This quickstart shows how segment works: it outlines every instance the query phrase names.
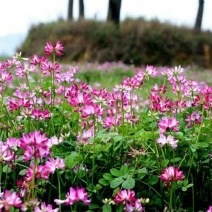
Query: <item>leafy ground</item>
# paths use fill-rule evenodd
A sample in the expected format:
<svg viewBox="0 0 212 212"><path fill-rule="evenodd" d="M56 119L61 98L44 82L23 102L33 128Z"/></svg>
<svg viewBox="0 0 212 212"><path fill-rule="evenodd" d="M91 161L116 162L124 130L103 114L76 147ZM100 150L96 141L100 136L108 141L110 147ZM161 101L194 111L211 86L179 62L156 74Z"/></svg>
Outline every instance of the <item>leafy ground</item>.
<svg viewBox="0 0 212 212"><path fill-rule="evenodd" d="M10 59L0 63L0 138L0 183L1 187L0 204L0 210L7 211L31 211L36 212L47 211L51 212L64 211L108 212L179 211L186 211L211 212L212 170L212 90L209 71L202 71L196 67L159 67L149 66L139 67L127 66L122 63L87 64L59 64L56 59L62 55L63 45L58 41L56 45L49 43L45 46L46 57L40 57L35 55L31 58L24 58L19 54Z"/></svg>

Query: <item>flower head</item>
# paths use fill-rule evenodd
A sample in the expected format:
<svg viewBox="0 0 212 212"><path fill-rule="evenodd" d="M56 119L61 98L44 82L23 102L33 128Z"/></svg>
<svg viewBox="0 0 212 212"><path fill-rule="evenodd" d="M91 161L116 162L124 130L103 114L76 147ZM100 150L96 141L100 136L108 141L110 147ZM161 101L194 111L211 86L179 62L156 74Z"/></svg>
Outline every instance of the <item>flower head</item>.
<svg viewBox="0 0 212 212"><path fill-rule="evenodd" d="M75 203L73 202L79 202L81 199L84 203L84 204L88 205L90 204L90 200L88 199L88 195L86 191L85 192L85 188L78 188L78 187L75 189L71 187L70 186L70 191L66 194L66 198L65 200L55 199L54 202L58 205L63 204L63 203L67 205L71 205Z"/></svg>
<svg viewBox="0 0 212 212"><path fill-rule="evenodd" d="M212 206L210 206L206 212L212 212Z"/></svg>
<svg viewBox="0 0 212 212"><path fill-rule="evenodd" d="M62 51L63 51L63 47L61 43L58 41L57 41L56 45L51 44L53 43L47 42L47 45L45 47L45 52L47 56L51 55L52 52L55 52L57 56L62 56L61 50Z"/></svg>
<svg viewBox="0 0 212 212"><path fill-rule="evenodd" d="M0 209L4 208L6 212L7 211L11 210L10 209L10 206L12 206L20 208L22 203L21 199L20 198L16 193L17 192L10 193L10 191L9 190L5 190L5 192L1 195L0 200Z"/></svg>
<svg viewBox="0 0 212 212"><path fill-rule="evenodd" d="M178 131L179 120L178 122L174 116L172 116L169 120L165 115L160 121L159 119L158 125L160 129L160 132L163 134L165 134L166 130L169 129L175 131L173 132L178 132L179 130Z"/></svg>
<svg viewBox="0 0 212 212"><path fill-rule="evenodd" d="M169 167L164 169L163 173L160 175L160 179L166 182L169 187L170 187L171 180L172 181L178 181L178 180L182 181L184 180L184 176L182 171L178 171L180 170L176 167L171 166Z"/></svg>
<svg viewBox="0 0 212 212"><path fill-rule="evenodd" d="M59 208L53 209L52 210L52 206L53 205L49 204L47 206L45 202L42 202L40 207L36 206L34 208L34 212L55 212L59 211Z"/></svg>
<svg viewBox="0 0 212 212"><path fill-rule="evenodd" d="M171 148L175 148L173 149L177 148L177 146L178 140L175 140L173 136L171 135L170 134L167 138L164 134L160 134L160 138L159 138L155 141L162 146L166 145L164 144L169 144L169 145L173 147Z"/></svg>

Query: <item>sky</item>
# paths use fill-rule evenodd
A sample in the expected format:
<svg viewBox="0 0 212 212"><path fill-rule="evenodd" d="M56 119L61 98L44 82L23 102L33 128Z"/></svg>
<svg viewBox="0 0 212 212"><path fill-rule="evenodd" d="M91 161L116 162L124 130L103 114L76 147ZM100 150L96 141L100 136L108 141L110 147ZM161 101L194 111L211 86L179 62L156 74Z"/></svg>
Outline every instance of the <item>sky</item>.
<svg viewBox="0 0 212 212"><path fill-rule="evenodd" d="M6 43L2 41L4 37L13 34L27 34L27 33L31 26L41 23L45 23L55 21L59 18L67 19L68 0L5 0L1 2L0 19L0 54L2 47L7 48ZM198 7L198 0L122 0L121 13L121 21L127 17L132 17L136 18L142 16L148 20L156 18L163 22L168 21L174 24L192 27L194 25ZM84 0L85 8L85 18L89 19L106 20L108 5L108 0ZM212 30L212 0L205 0L203 21L202 25L204 30ZM77 19L78 15L78 0L74 0L74 18ZM8 49L13 43L12 41L8 43ZM16 41L13 42L18 42L18 36Z"/></svg>

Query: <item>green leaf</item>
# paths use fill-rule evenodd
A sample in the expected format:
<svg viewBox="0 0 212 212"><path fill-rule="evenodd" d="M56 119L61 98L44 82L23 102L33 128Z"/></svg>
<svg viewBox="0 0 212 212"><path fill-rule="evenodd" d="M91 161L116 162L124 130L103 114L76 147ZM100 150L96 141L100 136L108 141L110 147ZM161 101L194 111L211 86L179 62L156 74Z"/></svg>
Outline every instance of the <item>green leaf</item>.
<svg viewBox="0 0 212 212"><path fill-rule="evenodd" d="M174 163L175 162L181 161L183 159L181 157L177 157L170 160L170 161Z"/></svg>
<svg viewBox="0 0 212 212"><path fill-rule="evenodd" d="M109 181L112 181L113 180L113 176L109 173L105 173L103 176L103 178Z"/></svg>
<svg viewBox="0 0 212 212"><path fill-rule="evenodd" d="M4 167L3 165L3 170L1 170L5 173L10 173L12 170L8 165L7 163Z"/></svg>
<svg viewBox="0 0 212 212"><path fill-rule="evenodd" d="M140 174L146 174L147 172L147 168L145 167L143 168L138 170L137 172Z"/></svg>
<svg viewBox="0 0 212 212"><path fill-rule="evenodd" d="M65 157L65 164L67 168L74 168L78 162L79 156L78 158L78 153L76 152L72 152L69 156Z"/></svg>
<svg viewBox="0 0 212 212"><path fill-rule="evenodd" d="M185 187L188 188L189 188L193 186L193 184L189 184Z"/></svg>
<svg viewBox="0 0 212 212"><path fill-rule="evenodd" d="M148 185L154 185L158 182L159 178L158 176L153 175L149 178L148 183Z"/></svg>
<svg viewBox="0 0 212 212"><path fill-rule="evenodd" d="M183 184L185 187L188 183L188 179L184 179Z"/></svg>
<svg viewBox="0 0 212 212"><path fill-rule="evenodd" d="M98 179L100 180L98 181L101 185L106 186L110 184L108 180L101 178L102 179Z"/></svg>
<svg viewBox="0 0 212 212"><path fill-rule="evenodd" d="M200 148L206 148L210 145L206 142L199 142L198 144L197 142L197 146Z"/></svg>
<svg viewBox="0 0 212 212"><path fill-rule="evenodd" d="M90 204L89 207L89 209L95 209L100 208L100 206L95 204Z"/></svg>
<svg viewBox="0 0 212 212"><path fill-rule="evenodd" d="M120 172L121 176L125 175L128 171L128 167L124 165L123 165L120 170ZM119 174L119 176L120 176L120 175Z"/></svg>
<svg viewBox="0 0 212 212"><path fill-rule="evenodd" d="M122 184L124 181L120 176L119 178L115 178L110 184L110 186L111 188L115 188Z"/></svg>
<svg viewBox="0 0 212 212"><path fill-rule="evenodd" d="M117 142L121 140L122 140L123 137L119 135L118 135L113 138L115 142Z"/></svg>
<svg viewBox="0 0 212 212"><path fill-rule="evenodd" d="M24 176L26 173L26 169L24 169L20 171L19 174L19 175Z"/></svg>
<svg viewBox="0 0 212 212"><path fill-rule="evenodd" d="M187 191L187 187L182 187L182 191Z"/></svg>
<svg viewBox="0 0 212 212"><path fill-rule="evenodd" d="M106 204L102 207L103 211L104 212L111 212L112 210L111 205L107 204Z"/></svg>
<svg viewBox="0 0 212 212"><path fill-rule="evenodd" d="M116 212L123 212L124 206L122 202L121 205L120 203L117 209Z"/></svg>
<svg viewBox="0 0 212 212"><path fill-rule="evenodd" d="M110 171L110 172L113 176L117 177L121 176L121 175L120 171L115 168L111 168Z"/></svg>
<svg viewBox="0 0 212 212"><path fill-rule="evenodd" d="M130 189L134 188L135 184L135 180L133 178L129 178L123 182L122 187L125 189Z"/></svg>

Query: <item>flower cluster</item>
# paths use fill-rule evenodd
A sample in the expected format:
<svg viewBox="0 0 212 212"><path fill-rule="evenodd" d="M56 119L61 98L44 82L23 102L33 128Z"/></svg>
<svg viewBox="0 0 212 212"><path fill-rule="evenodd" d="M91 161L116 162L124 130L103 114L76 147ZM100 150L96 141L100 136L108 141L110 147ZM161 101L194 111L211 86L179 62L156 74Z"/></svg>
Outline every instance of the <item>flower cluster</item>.
<svg viewBox="0 0 212 212"><path fill-rule="evenodd" d="M118 194L115 195L114 200L115 203L123 203L125 207L124 206L124 211L128 212L139 211L137 212L142 212L144 209L140 201L135 196L135 192L130 190L130 189L126 190L120 190L119 189Z"/></svg>
<svg viewBox="0 0 212 212"><path fill-rule="evenodd" d="M55 199L54 202L58 205L65 203L63 204L68 205L72 205L76 202L79 202L80 200L84 202L84 204L88 205L90 204L90 200L88 199L88 195L86 191L85 192L85 188L81 188L77 187L75 190L73 187L70 187L69 191L66 195L66 199L65 200Z"/></svg>
<svg viewBox="0 0 212 212"><path fill-rule="evenodd" d="M184 176L182 171L178 171L180 170L176 167L171 166L169 167L164 169L163 173L160 175L160 179L166 182L167 186L169 187L171 186L171 182L174 181L175 181L175 182L179 180L182 181L184 180Z"/></svg>

